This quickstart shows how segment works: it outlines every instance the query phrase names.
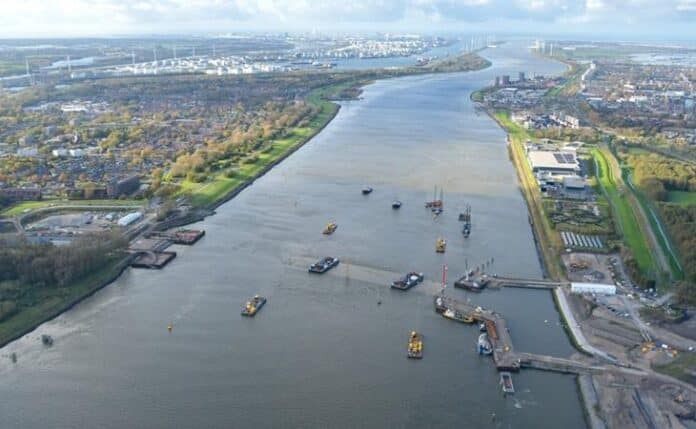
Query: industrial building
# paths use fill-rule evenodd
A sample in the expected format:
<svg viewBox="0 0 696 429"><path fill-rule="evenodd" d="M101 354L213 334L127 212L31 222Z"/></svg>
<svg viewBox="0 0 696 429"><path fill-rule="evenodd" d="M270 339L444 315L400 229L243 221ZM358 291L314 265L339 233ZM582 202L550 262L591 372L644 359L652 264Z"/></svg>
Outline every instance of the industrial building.
<svg viewBox="0 0 696 429"><path fill-rule="evenodd" d="M559 151L551 151L529 150L527 153L528 162L534 173L544 173L552 175L578 175L581 170L578 160L573 152Z"/></svg>
<svg viewBox="0 0 696 429"><path fill-rule="evenodd" d="M571 282L571 292L573 293L582 294L589 293L607 295L616 295L616 286L608 284L594 283L581 283Z"/></svg>
<svg viewBox="0 0 696 429"><path fill-rule="evenodd" d="M108 183L106 188L108 197L112 199L118 198L122 195L126 194L130 194L134 192L139 189L140 185L140 176L132 176L122 180L114 180Z"/></svg>
<svg viewBox="0 0 696 429"><path fill-rule="evenodd" d="M42 196L42 192L40 188L36 187L17 187L13 188L4 188L0 189L0 196L8 199L12 201L26 201L41 200Z"/></svg>

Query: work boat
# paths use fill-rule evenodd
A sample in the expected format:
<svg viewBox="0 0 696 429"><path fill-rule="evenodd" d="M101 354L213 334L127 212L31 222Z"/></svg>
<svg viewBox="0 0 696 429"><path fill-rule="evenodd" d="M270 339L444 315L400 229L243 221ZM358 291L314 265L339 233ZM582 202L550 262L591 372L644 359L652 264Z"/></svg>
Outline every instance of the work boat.
<svg viewBox="0 0 696 429"><path fill-rule="evenodd" d="M439 253L445 253L446 249L447 242L446 241L444 238L438 238L436 242L436 252Z"/></svg>
<svg viewBox="0 0 696 429"><path fill-rule="evenodd" d="M251 300L247 301L241 313L244 316L252 317L256 315L257 312L263 307L266 302L266 298L258 295L255 295Z"/></svg>
<svg viewBox="0 0 696 429"><path fill-rule="evenodd" d="M320 274L324 273L339 264L339 258L328 256L321 259L315 263L310 265L308 271L311 273L316 273Z"/></svg>
<svg viewBox="0 0 696 429"><path fill-rule="evenodd" d="M336 230L337 228L337 224L334 222L329 222L325 227L323 231L321 232L325 235L329 235L333 234Z"/></svg>
<svg viewBox="0 0 696 429"><path fill-rule="evenodd" d="M408 358L415 359L421 359L423 355L423 335L415 331L412 331L409 336L408 345Z"/></svg>

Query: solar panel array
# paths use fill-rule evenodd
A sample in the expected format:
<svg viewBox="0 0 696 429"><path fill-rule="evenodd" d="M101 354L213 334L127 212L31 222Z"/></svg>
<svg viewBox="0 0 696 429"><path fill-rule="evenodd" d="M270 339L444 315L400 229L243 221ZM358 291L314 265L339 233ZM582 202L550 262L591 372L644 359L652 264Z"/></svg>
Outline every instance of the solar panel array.
<svg viewBox="0 0 696 429"><path fill-rule="evenodd" d="M555 153L553 154L557 162L561 164L574 164L575 162L575 158L574 154L568 153Z"/></svg>

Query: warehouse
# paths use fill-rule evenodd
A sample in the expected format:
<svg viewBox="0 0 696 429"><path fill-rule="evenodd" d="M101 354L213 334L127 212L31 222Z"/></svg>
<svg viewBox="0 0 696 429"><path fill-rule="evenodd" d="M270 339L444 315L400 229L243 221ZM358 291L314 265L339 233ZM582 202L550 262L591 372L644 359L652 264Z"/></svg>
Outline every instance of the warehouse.
<svg viewBox="0 0 696 429"><path fill-rule="evenodd" d="M528 162L534 173L545 173L553 175L578 175L580 172L580 166L574 153L570 152L530 150L527 154Z"/></svg>
<svg viewBox="0 0 696 429"><path fill-rule="evenodd" d="M612 295L616 294L616 286L608 284L592 283L581 283L571 282L571 293L583 294L588 293L608 295Z"/></svg>
<svg viewBox="0 0 696 429"><path fill-rule="evenodd" d="M123 227L128 226L134 223L139 220L144 216L141 212L132 212L122 217L118 220L117 225Z"/></svg>

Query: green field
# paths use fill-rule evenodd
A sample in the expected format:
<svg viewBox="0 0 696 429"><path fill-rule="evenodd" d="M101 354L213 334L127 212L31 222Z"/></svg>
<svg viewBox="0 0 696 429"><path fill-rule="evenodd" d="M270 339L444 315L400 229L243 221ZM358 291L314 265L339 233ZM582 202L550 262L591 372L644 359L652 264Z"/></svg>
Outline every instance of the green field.
<svg viewBox="0 0 696 429"><path fill-rule="evenodd" d="M15 204L1 212L0 213L0 217L12 217L38 209L48 208L54 206L96 206L100 205L111 206L122 206L126 207L131 206L137 206L147 204L146 200L42 200L40 201L28 201Z"/></svg>
<svg viewBox="0 0 696 429"><path fill-rule="evenodd" d="M678 191L668 191L668 195L667 202L673 203L684 206L689 206L696 205L696 192Z"/></svg>
<svg viewBox="0 0 696 429"><path fill-rule="evenodd" d="M596 172L599 185L610 203L618 229L621 231L625 242L632 252L641 270L645 273L653 272L655 265L651 251L643 234L635 214L631 205L624 195L628 190L619 188L617 184L617 179L609 165L608 156L613 156L600 149L593 149L592 152L596 165Z"/></svg>

